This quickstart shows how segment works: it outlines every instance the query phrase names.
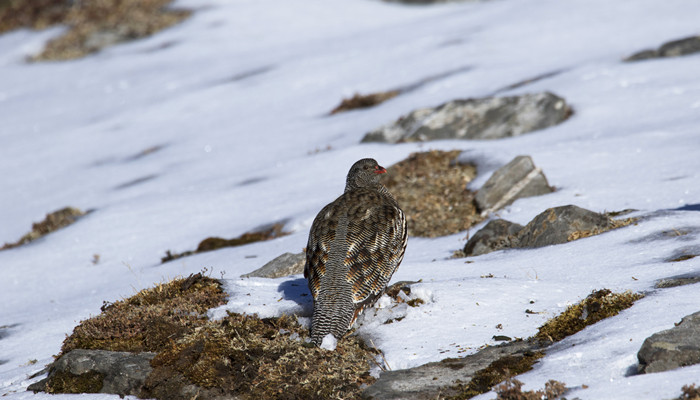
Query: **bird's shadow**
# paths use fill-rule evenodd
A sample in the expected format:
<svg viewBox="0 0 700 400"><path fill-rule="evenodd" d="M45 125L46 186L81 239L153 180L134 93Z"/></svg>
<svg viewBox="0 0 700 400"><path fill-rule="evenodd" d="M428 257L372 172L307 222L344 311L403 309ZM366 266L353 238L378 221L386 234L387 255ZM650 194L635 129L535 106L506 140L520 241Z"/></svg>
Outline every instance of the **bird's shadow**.
<svg viewBox="0 0 700 400"><path fill-rule="evenodd" d="M302 309L302 313L299 315L306 316L310 316L313 311L313 300L310 292L308 288L306 279L302 277L283 281L278 287L278 292L282 293L282 299L289 300L296 302Z"/></svg>

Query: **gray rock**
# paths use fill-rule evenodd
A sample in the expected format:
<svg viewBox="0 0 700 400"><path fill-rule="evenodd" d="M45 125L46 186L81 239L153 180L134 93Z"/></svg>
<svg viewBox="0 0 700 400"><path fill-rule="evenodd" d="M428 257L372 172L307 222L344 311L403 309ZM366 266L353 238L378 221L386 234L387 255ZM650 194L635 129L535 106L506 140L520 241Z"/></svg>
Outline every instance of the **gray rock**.
<svg viewBox="0 0 700 400"><path fill-rule="evenodd" d="M518 234L518 247L525 248L541 247L550 245L563 243L583 237L594 235L609 229L612 225L612 220L606 215L594 212L572 205L568 205L548 209L534 218Z"/></svg>
<svg viewBox="0 0 700 400"><path fill-rule="evenodd" d="M493 173L492 175L477 193L475 199L477 205L481 211L483 216L510 204L520 198L536 196L553 192L553 190L549 185L546 178L541 170L535 166L530 156L517 156L510 162Z"/></svg>
<svg viewBox="0 0 700 400"><path fill-rule="evenodd" d="M700 36L694 36L668 42L657 49L651 49L643 50L628 57L623 61L635 61L651 59L682 56L700 52Z"/></svg>
<svg viewBox="0 0 700 400"><path fill-rule="evenodd" d="M674 328L656 333L646 339L638 353L639 364L638 369L640 373L649 373L665 371L700 363L700 321L700 311L683 318Z"/></svg>
<svg viewBox="0 0 700 400"><path fill-rule="evenodd" d="M691 273L687 274L679 275L661 279L657 281L654 287L658 289L662 289L675 287L698 283L700 282L700 274L696 273Z"/></svg>
<svg viewBox="0 0 700 400"><path fill-rule="evenodd" d="M614 221L606 215L589 211L573 205L549 208L537 216L524 227L505 220L495 220L490 222L475 234L466 244L464 250L465 255L474 256L506 248L533 248L564 243L581 238L598 234L610 229L614 226Z"/></svg>
<svg viewBox="0 0 700 400"><path fill-rule="evenodd" d="M377 381L363 392L363 398L379 400L398 399L415 400L445 398L456 394L452 387L459 383L467 385L476 372L487 367L493 362L505 356L520 356L539 349L537 345L529 341L516 341L497 346L487 347L472 355L462 358L454 358L426 364L410 369L383 372Z"/></svg>
<svg viewBox="0 0 700 400"><path fill-rule="evenodd" d="M264 265L260 268L252 272L240 276L245 278L252 277L277 278L297 274L303 273L306 258L305 257L305 253L292 254L294 253L284 253Z"/></svg>
<svg viewBox="0 0 700 400"><path fill-rule="evenodd" d="M434 108L425 108L416 110L392 123L368 133L361 142L387 142L392 143L436 140L443 139L494 139L515 136L561 123L572 113L565 100L549 92L516 96L453 100Z"/></svg>
<svg viewBox="0 0 700 400"><path fill-rule="evenodd" d="M517 240L516 235L524 226L502 219L497 219L491 221L487 224L468 240L464 248L465 255L470 256L476 256L505 248L516 247L513 242Z"/></svg>
<svg viewBox="0 0 700 400"><path fill-rule="evenodd" d="M150 362L154 357L155 353L146 352L140 353L118 352L101 350L93 350L77 349L69 352L61 357L52 364L47 378L30 386L27 390L40 391L45 391L47 383L55 388L52 379L59 377L63 386L67 377L79 380L82 376L91 379L99 379L91 392L117 394L121 396L132 395L138 395L148 375L152 370Z"/></svg>

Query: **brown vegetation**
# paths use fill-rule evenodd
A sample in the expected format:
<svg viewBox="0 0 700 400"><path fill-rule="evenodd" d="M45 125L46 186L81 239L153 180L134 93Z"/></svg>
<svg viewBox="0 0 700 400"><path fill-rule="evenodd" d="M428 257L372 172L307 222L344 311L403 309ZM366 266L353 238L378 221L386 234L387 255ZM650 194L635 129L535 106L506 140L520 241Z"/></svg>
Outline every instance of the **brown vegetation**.
<svg viewBox="0 0 700 400"><path fill-rule="evenodd" d="M359 396L361 384L370 384L374 379L369 374L370 363L378 353L366 346L355 336L346 338L339 342L335 351L328 351L306 344L307 331L290 317L260 319L254 316L230 314L221 321L211 322L177 342L173 342L152 361L154 370L147 380L142 397L155 397L161 399L185 399L183 389L193 384L201 388L197 398L222 396L226 398L264 399L302 399L355 398Z"/></svg>
<svg viewBox="0 0 700 400"><path fill-rule="evenodd" d="M529 391L522 392L523 383L516 379L512 378L508 378L501 384L494 388L497 394L496 400L553 400L560 399L567 389L565 384L555 380L551 380L545 383L545 387L543 390Z"/></svg>
<svg viewBox="0 0 700 400"><path fill-rule="evenodd" d="M586 326L591 325L604 319L616 315L621 311L630 307L644 295L628 291L621 293L614 293L608 289L601 290L593 291L590 295L580 302L574 305L569 306L565 311L558 316L550 320L540 327L535 337L541 340L555 342L583 330Z"/></svg>
<svg viewBox="0 0 700 400"><path fill-rule="evenodd" d="M408 158L390 167L383 183L396 198L406 215L409 234L414 236L437 237L464 231L481 220L474 202L474 194L465 187L476 175L476 169L474 165L457 163L456 159L461 152L460 150L447 151L431 150L431 151L411 154Z"/></svg>
<svg viewBox="0 0 700 400"><path fill-rule="evenodd" d="M464 385L457 385L456 389L460 392L452 398L456 400L469 399L478 395L489 391L497 384L513 376L529 371L537 360L545 355L543 352L528 352L521 355L508 355L500 358L492 363L487 367L481 370L477 371L468 384Z"/></svg>
<svg viewBox="0 0 700 400"><path fill-rule="evenodd" d="M6 243L0 250L3 250L17 247L35 240L48 234L72 224L80 217L85 215L86 213L78 209L70 207L67 207L47 214L45 220L32 224L32 230L15 243Z"/></svg>
<svg viewBox="0 0 700 400"><path fill-rule="evenodd" d="M200 242L196 250L192 251L187 251L180 253L173 253L169 250L166 251L166 255L161 258L162 263L194 254L204 252L211 251L226 247L233 247L261 241L269 240L287 235L290 233L283 231L284 224L277 223L268 227L254 231L245 233L233 239L226 239L215 237L209 237Z"/></svg>
<svg viewBox="0 0 700 400"><path fill-rule="evenodd" d="M178 23L190 15L190 11L166 8L173 0L11 0L0 0L0 33L23 27L42 29L58 24L67 25L69 29L62 35L48 42L43 52L33 57L32 60L65 60L79 58L113 44L147 36Z"/></svg>
<svg viewBox="0 0 700 400"><path fill-rule="evenodd" d="M390 90L392 91L381 92L365 95L361 95L358 93L354 94L352 98L344 98L339 105L334 108L330 113L331 115L342 112L358 109L372 107L397 96L402 92L398 90Z"/></svg>
<svg viewBox="0 0 700 400"><path fill-rule="evenodd" d="M136 352L147 351L160 351L167 344L182 337L189 332L207 323L206 310L225 303L225 295L218 280L203 276L200 272L183 279L177 279L157 285L153 288L143 290L128 299L104 305L101 314L83 321L75 327L73 333L63 342L62 355L74 349L93 349Z"/></svg>

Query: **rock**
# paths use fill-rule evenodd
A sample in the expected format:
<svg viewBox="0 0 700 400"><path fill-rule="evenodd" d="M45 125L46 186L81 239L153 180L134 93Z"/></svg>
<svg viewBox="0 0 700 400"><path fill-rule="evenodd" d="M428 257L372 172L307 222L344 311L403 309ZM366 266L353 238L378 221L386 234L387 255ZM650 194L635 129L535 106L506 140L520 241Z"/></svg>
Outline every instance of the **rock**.
<svg viewBox="0 0 700 400"><path fill-rule="evenodd" d="M518 341L496 346L489 346L472 355L461 358L452 358L426 364L410 369L383 372L377 381L363 392L363 398L378 400L397 399L416 400L442 398L446 398L457 394L453 386L459 383L466 385L478 371L488 367L492 363L507 356L520 356L538 350L538 346L530 341Z"/></svg>
<svg viewBox="0 0 700 400"><path fill-rule="evenodd" d="M628 57L623 61L635 61L658 58L674 57L686 55L700 52L700 36L694 36L668 42L657 49L651 49L643 50Z"/></svg>
<svg viewBox="0 0 700 400"><path fill-rule="evenodd" d="M640 373L649 373L665 371L700 363L700 330L700 311L685 317L673 328L656 333L646 339L638 353L639 364L638 369Z"/></svg>
<svg viewBox="0 0 700 400"><path fill-rule="evenodd" d="M530 156L517 156L510 162L493 173L476 195L475 200L483 216L510 204L520 198L536 196L553 192L541 170L535 166Z"/></svg>
<svg viewBox="0 0 700 400"><path fill-rule="evenodd" d="M696 273L692 273L688 274L679 275L661 279L657 281L654 287L658 289L662 289L675 287L693 284L700 282L700 276Z"/></svg>
<svg viewBox="0 0 700 400"><path fill-rule="evenodd" d="M61 357L52 364L47 378L29 386L27 390L55 393L108 393L122 396L139 394L148 374L152 371L150 362L156 354L147 352L141 353L119 352L100 350L93 350L77 349L69 352Z"/></svg>
<svg viewBox="0 0 700 400"><path fill-rule="evenodd" d="M368 133L361 142L387 142L392 143L436 140L443 139L495 139L520 135L525 133L559 124L572 113L565 100L549 92L540 93L506 97L492 97L473 99L460 99L451 101L434 108L425 108L416 110L390 124Z"/></svg>
<svg viewBox="0 0 700 400"><path fill-rule="evenodd" d="M548 209L534 218L518 234L518 247L525 248L541 247L550 245L563 243L583 237L594 235L610 229L613 224L612 220L606 215L594 212L572 205L568 205Z"/></svg>
<svg viewBox="0 0 700 400"><path fill-rule="evenodd" d="M564 243L574 240L598 234L630 223L630 221L619 221L611 219L608 215L597 213L572 205L547 209L537 216L524 227L505 220L495 220L491 221L474 235L467 243L463 249L466 256L475 256L506 248L532 248Z"/></svg>
<svg viewBox="0 0 700 400"><path fill-rule="evenodd" d="M516 238L517 234L524 226L502 219L497 219L489 222L473 236L469 239L464 248L465 255L470 256L475 256L488 253L494 251L505 248L515 247L513 242Z"/></svg>
<svg viewBox="0 0 700 400"><path fill-rule="evenodd" d="M288 252L281 255L270 261L260 268L252 272L242 275L243 278L253 277L276 278L297 274L303 273L306 258L304 253L293 254Z"/></svg>

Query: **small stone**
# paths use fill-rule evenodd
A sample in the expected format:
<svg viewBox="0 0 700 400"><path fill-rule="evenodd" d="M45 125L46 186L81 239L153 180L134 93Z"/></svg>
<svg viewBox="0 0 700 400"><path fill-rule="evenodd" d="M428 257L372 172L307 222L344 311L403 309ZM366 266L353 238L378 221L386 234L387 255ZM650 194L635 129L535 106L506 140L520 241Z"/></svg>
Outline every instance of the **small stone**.
<svg viewBox="0 0 700 400"><path fill-rule="evenodd" d="M489 222L468 240L463 250L466 256L475 256L488 253L494 251L505 248L515 247L513 242L516 238L517 234L524 226L502 219L497 219Z"/></svg>
<svg viewBox="0 0 700 400"><path fill-rule="evenodd" d="M296 254L287 252L277 257L264 265L260 268L252 272L242 275L243 278L255 277L276 278L303 273L303 271L306 259L305 253L298 253Z"/></svg>
<svg viewBox="0 0 700 400"><path fill-rule="evenodd" d="M638 369L640 373L649 373L667 371L686 366L700 363L700 343L698 339L700 335L700 311L685 317L673 328L656 333L646 339L638 353L639 364Z"/></svg>
<svg viewBox="0 0 700 400"><path fill-rule="evenodd" d="M510 162L493 173L492 175L477 193L475 199L477 205L482 212L482 216L506 206L520 198L536 196L553 192L541 170L535 166L531 156L517 156Z"/></svg>

